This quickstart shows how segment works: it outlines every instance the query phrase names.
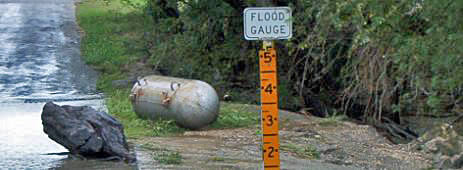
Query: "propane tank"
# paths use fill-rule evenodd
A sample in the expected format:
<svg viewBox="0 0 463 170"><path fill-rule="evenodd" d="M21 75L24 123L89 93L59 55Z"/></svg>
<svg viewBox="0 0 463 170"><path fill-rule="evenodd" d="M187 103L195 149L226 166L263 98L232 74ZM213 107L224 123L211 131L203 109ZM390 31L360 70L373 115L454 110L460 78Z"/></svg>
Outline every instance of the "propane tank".
<svg viewBox="0 0 463 170"><path fill-rule="evenodd" d="M198 129L212 123L217 119L219 111L219 99L217 94L213 87L202 81L152 75L153 76L147 76L142 78L135 83L131 91L130 98L135 112L138 116L151 119L157 119L161 118L175 121L180 126L191 129Z"/></svg>

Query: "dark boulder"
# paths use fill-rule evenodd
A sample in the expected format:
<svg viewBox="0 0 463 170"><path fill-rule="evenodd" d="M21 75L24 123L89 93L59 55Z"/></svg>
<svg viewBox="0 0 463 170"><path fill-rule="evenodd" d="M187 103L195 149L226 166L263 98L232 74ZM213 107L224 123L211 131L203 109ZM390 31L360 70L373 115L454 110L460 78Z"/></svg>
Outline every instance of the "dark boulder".
<svg viewBox="0 0 463 170"><path fill-rule="evenodd" d="M104 112L100 112L88 106L60 106L48 101L45 105L41 117L44 131L48 136L49 138L62 145L69 150L71 154L81 156L88 158L117 159L129 162L135 162L135 157L129 153L129 148L124 135L122 124L112 117Z"/></svg>

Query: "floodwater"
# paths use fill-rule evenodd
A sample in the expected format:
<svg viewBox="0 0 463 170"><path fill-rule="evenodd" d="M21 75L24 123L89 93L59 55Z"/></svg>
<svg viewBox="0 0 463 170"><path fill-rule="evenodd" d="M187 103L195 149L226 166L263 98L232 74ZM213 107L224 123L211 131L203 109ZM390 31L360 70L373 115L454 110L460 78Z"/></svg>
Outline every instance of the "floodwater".
<svg viewBox="0 0 463 170"><path fill-rule="evenodd" d="M66 152L67 150L47 137L43 130L40 117L42 109L46 101L53 101L59 104L78 105L89 105L97 109L105 109L101 95L96 93L95 86L97 78L96 72L89 68L81 61L79 45L80 40L74 16L74 1L70 0L0 0L0 169L108 169L132 169L128 165L116 163L92 161L72 160L65 154L56 154Z"/></svg>
<svg viewBox="0 0 463 170"><path fill-rule="evenodd" d="M159 165L148 151L135 147L137 151L138 165L129 165L122 162L115 162L92 160L83 160L73 159L64 154L67 150L47 137L43 130L40 117L42 109L46 101L53 101L61 105L88 105L100 110L105 110L102 95L97 93L96 88L97 73L84 64L80 57L80 36L77 30L74 13L75 9L73 0L0 0L0 169L96 169L110 169L114 170L137 169L260 169L261 165L259 143L254 140L245 145L239 142L242 138L232 131L227 139L232 138L234 140L226 140L216 137L187 136L181 137L162 137L146 140L154 146L174 150L179 150L184 158L182 165ZM296 158L288 154L282 154L282 166L291 169L332 169L348 169L347 167ZM205 132L220 136L220 131ZM254 131L250 131L247 136L251 136Z"/></svg>

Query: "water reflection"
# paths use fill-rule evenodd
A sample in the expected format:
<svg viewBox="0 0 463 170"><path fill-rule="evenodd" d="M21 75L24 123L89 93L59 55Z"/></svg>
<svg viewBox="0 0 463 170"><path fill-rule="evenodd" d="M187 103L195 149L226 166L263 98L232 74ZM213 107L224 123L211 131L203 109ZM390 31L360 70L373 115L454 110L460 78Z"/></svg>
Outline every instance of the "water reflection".
<svg viewBox="0 0 463 170"><path fill-rule="evenodd" d="M41 123L41 113L44 103L21 103L0 103L0 135L0 169L6 169L10 168L17 169L91 169L97 170L102 169L113 169L117 170L136 169L136 165L129 165L123 162L116 162L92 160L81 160L69 157L65 154L56 154L59 153L68 152L68 150L51 140L43 131L43 127ZM60 102L57 104L64 105L70 104L75 105L87 105L101 110L103 105L103 100L90 100L88 101L82 101Z"/></svg>
<svg viewBox="0 0 463 170"><path fill-rule="evenodd" d="M87 105L99 110L105 109L101 95L95 93L95 86L97 77L96 73L83 63L80 57L79 46L79 35L76 29L74 11L74 0L17 0L13 1L7 0L0 0L0 169L131 169L134 167L123 163L95 161L97 160L88 161L69 159L67 155L58 155L53 153L68 152L65 148L51 140L43 131L41 120L42 109L46 101L55 101L61 105L65 104L78 106Z"/></svg>
<svg viewBox="0 0 463 170"><path fill-rule="evenodd" d="M29 168L34 169L52 168L56 162L62 159L66 158L66 156L54 155L43 155L47 153L62 152L66 152L67 150L58 144L50 140L43 132L40 115L43 104L24 104L20 105L12 104L1 104L0 119L0 169L8 168L21 169Z"/></svg>
<svg viewBox="0 0 463 170"><path fill-rule="evenodd" d="M55 167L49 169L68 170L83 170L81 169L90 170L99 170L103 169L120 170L129 170L138 169L136 165L130 165L123 162L104 161L96 160L84 160L73 158L69 158L63 159L58 162L55 166Z"/></svg>

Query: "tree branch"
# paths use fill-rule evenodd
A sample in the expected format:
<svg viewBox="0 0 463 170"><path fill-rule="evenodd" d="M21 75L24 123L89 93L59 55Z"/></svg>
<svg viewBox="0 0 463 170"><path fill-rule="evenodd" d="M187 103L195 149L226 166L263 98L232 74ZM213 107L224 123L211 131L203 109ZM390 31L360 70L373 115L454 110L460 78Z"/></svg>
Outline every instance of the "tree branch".
<svg viewBox="0 0 463 170"><path fill-rule="evenodd" d="M243 11L247 6L243 0L223 0L224 2L228 4L232 7L238 11Z"/></svg>

